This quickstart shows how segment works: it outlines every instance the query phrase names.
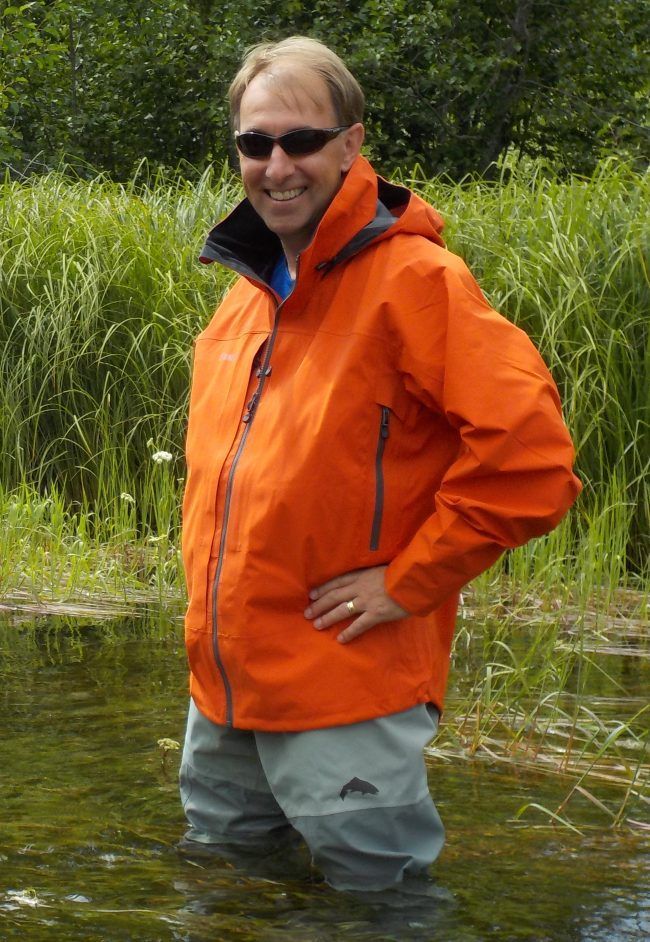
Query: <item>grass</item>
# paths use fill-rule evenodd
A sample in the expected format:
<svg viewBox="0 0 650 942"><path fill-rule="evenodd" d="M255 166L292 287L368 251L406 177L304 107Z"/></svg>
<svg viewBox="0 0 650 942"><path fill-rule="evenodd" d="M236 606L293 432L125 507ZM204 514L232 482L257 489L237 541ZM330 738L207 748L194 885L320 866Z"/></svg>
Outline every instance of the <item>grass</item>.
<svg viewBox="0 0 650 942"><path fill-rule="evenodd" d="M590 803L598 821L650 832L650 706L647 695L650 678L650 627L645 610L646 599L639 593L618 590L608 617L597 609L560 608L494 611L488 618L465 601L454 647L454 666L444 725L430 753L441 761L482 761L518 772L567 778L568 792L556 808L544 808L531 801L520 808L519 817L541 812L549 822L569 824L577 802Z"/></svg>
<svg viewBox="0 0 650 942"><path fill-rule="evenodd" d="M225 170L206 173L197 183L140 176L125 187L102 178L87 182L52 173L24 183L6 180L0 189L0 476L4 521L24 502L23 519L56 513L51 525L67 547L77 544L78 568L67 565L58 582L54 563L42 571L40 590L51 584L52 593L72 593L104 568L105 546L123 559L125 586L133 588L131 556L143 557L141 587L182 592L178 565L170 566L163 544L157 556L166 571L151 573L152 540L177 548L183 473L182 455L192 341L232 279L228 272L196 263L205 229L241 196L237 181ZM650 286L648 276L649 179L610 159L589 179L558 180L541 174L534 165L494 185L472 180L461 185L415 178L409 182L443 211L450 247L465 257L493 303L534 337L556 377L577 447L577 466L586 488L575 512L552 534L508 555L497 567L511 595L561 593L586 605L599 595L605 608L615 589L647 574L650 495L648 488L648 383ZM25 583L24 576L3 563L0 592ZM163 468L151 459L158 449L173 455ZM494 585L492 575L478 582L479 595ZM22 522L18 531L25 537L30 526ZM89 552L87 572L81 562Z"/></svg>
<svg viewBox="0 0 650 942"><path fill-rule="evenodd" d="M556 808L523 807L522 816L570 823L572 802L589 800L613 824L640 819L648 801L647 712L629 692L629 677L611 674L607 658L623 663L648 664L647 584L650 523L648 393L650 283L648 275L650 180L621 163L606 159L591 178L556 179L532 165L491 184L472 180L457 184L414 176L408 182L438 207L447 222L448 246L465 257L492 303L532 335L556 378L577 448L577 470L586 487L575 509L554 532L507 555L468 590L455 646L455 671L463 673L462 696L451 698L437 756L509 763L512 767L570 776L568 799ZM182 456L192 342L233 277L226 271L196 263L205 230L241 196L237 181L225 170L207 172L197 183L139 176L126 187L102 178L87 182L52 173L23 183L7 180L0 188L0 602L7 609L102 615L156 604L180 613L185 596L179 554L179 511L184 472Z"/></svg>
<svg viewBox="0 0 650 942"><path fill-rule="evenodd" d="M468 262L494 306L525 329L535 339L560 388L564 409L577 449L577 465L587 490L572 521L583 553L593 585L618 585L631 565L647 572L650 497L648 473L650 459L649 412L650 318L650 235L646 222L650 205L650 176L637 174L613 159L604 161L590 179L544 177L537 166L492 186L478 181L459 188L424 180L418 187L425 197L441 206L447 219L449 242ZM531 552L541 552L535 543Z"/></svg>

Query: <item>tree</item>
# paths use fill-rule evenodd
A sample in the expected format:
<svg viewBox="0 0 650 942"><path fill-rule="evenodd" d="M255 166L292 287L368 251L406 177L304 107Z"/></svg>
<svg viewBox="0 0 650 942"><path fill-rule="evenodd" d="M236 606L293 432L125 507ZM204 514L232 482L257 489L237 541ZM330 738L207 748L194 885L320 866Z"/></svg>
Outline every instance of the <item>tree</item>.
<svg viewBox="0 0 650 942"><path fill-rule="evenodd" d="M256 0L77 0L0 4L2 79L0 90L0 159L22 168L36 158L51 165L63 158L80 161L124 179L144 157L156 166L176 167L181 160L200 169L211 160L222 160L231 148L226 101L227 86L248 44L302 32L328 42L348 63L366 91L368 136L373 156L384 171L419 163L427 173L445 172L457 178L469 173L490 174L506 154L540 156L569 171L588 172L604 152L612 150L641 161L648 157L647 109L650 81L646 51L650 37L648 0L569 0L362 0L353 7L341 0Z"/></svg>

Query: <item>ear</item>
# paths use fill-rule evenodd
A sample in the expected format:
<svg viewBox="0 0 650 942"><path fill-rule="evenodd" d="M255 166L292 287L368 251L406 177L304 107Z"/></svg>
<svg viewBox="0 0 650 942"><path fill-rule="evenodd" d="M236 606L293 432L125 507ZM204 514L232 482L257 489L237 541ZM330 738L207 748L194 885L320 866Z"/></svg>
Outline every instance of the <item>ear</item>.
<svg viewBox="0 0 650 942"><path fill-rule="evenodd" d="M348 171L361 150L365 135L365 131L364 126L360 123L354 124L344 132L344 155L341 168L344 174Z"/></svg>

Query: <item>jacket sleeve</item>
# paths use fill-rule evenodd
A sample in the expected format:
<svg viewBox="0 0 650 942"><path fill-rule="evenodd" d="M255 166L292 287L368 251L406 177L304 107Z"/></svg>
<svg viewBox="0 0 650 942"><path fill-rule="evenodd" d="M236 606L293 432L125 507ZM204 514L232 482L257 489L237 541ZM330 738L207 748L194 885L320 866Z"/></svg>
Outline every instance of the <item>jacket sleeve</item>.
<svg viewBox="0 0 650 942"><path fill-rule="evenodd" d="M434 275L416 313L400 320L396 328L401 372L410 391L429 408L443 415L459 434L460 447L435 496L435 510L414 535L407 547L390 563L386 575L386 592L412 614L427 614L498 559L501 553L555 528L582 489L572 470L574 450L562 417L558 391L540 355L525 333L491 309L462 260L445 252L447 261ZM418 286L410 296L416 298L422 289Z"/></svg>

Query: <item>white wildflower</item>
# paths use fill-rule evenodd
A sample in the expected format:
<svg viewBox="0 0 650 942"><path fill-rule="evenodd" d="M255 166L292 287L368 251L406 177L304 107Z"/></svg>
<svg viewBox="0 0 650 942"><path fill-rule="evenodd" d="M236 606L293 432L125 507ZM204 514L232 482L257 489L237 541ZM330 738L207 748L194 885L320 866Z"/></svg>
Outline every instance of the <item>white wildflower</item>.
<svg viewBox="0 0 650 942"><path fill-rule="evenodd" d="M135 504L135 500L132 495L126 492L122 492L120 495L120 499L126 502L134 505Z"/></svg>
<svg viewBox="0 0 650 942"><path fill-rule="evenodd" d="M157 740L157 744L162 750L167 751L175 751L179 750L180 746L179 742L173 739L169 738L162 738Z"/></svg>
<svg viewBox="0 0 650 942"><path fill-rule="evenodd" d="M173 455L169 452L162 450L152 453L152 459L155 463L160 464L164 462L169 462L173 459Z"/></svg>

